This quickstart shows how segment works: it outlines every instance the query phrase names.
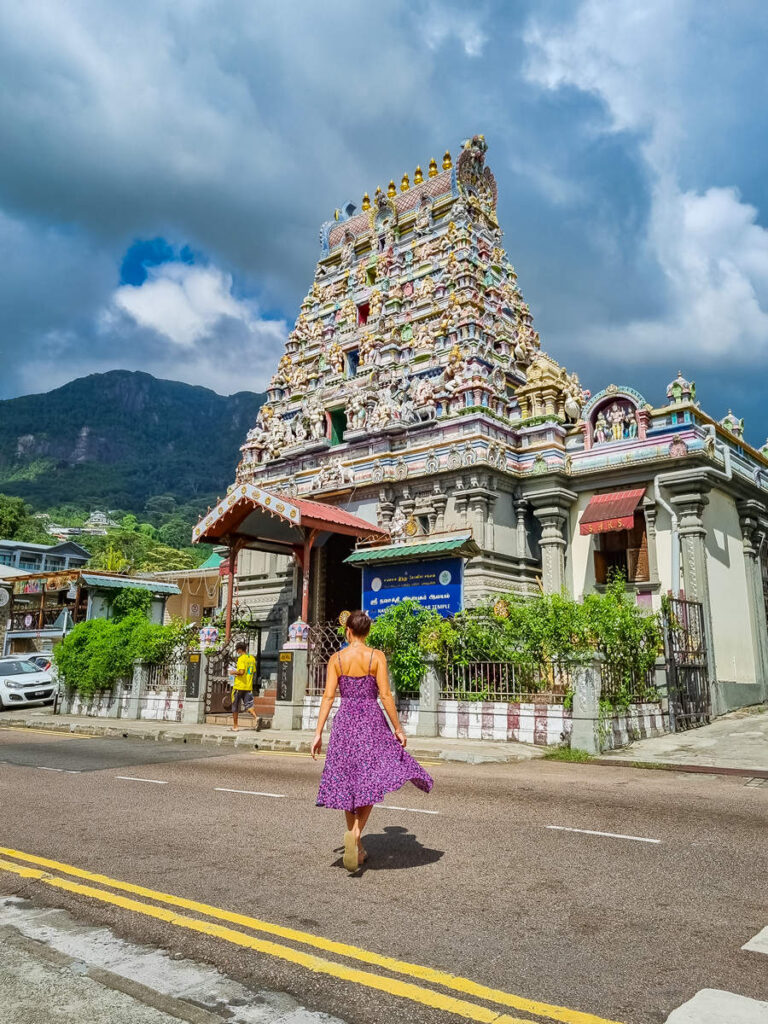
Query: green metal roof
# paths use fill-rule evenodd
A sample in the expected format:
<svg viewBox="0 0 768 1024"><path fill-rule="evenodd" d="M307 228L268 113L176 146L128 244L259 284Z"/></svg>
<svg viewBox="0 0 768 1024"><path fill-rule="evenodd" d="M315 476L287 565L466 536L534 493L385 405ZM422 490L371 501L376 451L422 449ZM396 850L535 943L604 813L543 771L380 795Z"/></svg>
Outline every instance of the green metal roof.
<svg viewBox="0 0 768 1024"><path fill-rule="evenodd" d="M86 585L97 588L116 589L136 589L149 591L162 594L172 595L182 593L176 584L138 578L111 576L104 576L85 573L81 573L81 579Z"/></svg>
<svg viewBox="0 0 768 1024"><path fill-rule="evenodd" d="M439 540L428 540L412 543L407 542L392 545L364 547L356 550L344 560L347 564L373 564L390 561L406 561L414 558L431 557L448 554L454 554L469 557L477 554L479 550L469 534L465 534Z"/></svg>
<svg viewBox="0 0 768 1024"><path fill-rule="evenodd" d="M199 566L198 569L218 569L223 561L223 556L214 552L212 552L206 561Z"/></svg>

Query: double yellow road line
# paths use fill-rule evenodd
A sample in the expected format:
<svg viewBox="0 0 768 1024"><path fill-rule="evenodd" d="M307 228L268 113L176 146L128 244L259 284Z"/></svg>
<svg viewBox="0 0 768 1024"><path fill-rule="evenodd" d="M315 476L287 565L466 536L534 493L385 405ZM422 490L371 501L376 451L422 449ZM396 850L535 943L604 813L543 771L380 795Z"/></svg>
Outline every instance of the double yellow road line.
<svg viewBox="0 0 768 1024"><path fill-rule="evenodd" d="M0 864L0 870L33 881L219 939L321 974L379 991L484 1024L533 1024L531 1018L514 1017L483 1004L465 1000L466 996L563 1024L620 1024L582 1011L535 1001L432 968L399 960L357 947L234 912L81 869L67 864L9 848L0 847ZM455 996L410 981L358 968L255 935L249 932L266 934L388 971L392 975L408 977L461 995ZM220 924L217 920L237 925L249 931L242 931ZM193 917L168 907L191 911L201 917Z"/></svg>

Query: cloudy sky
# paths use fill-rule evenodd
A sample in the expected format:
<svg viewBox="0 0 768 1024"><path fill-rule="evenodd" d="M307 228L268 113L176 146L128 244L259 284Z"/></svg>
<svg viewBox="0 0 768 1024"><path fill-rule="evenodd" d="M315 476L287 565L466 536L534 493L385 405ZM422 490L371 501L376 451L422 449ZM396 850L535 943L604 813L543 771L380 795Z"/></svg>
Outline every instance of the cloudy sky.
<svg viewBox="0 0 768 1024"><path fill-rule="evenodd" d="M631 384L657 404L678 368L696 380L703 407L720 419L730 407L746 420L748 439L760 444L768 432L763 383L768 363L768 6L759 0L477 0L473 3L389 1L381 11L341 0L144 0L29 0L0 6L0 397L47 390L86 373L121 367L210 386L223 393L264 387L312 278L319 226L339 206L457 147L467 135L483 132L500 189L499 213L510 255L547 351L579 373L592 392L611 382Z"/></svg>

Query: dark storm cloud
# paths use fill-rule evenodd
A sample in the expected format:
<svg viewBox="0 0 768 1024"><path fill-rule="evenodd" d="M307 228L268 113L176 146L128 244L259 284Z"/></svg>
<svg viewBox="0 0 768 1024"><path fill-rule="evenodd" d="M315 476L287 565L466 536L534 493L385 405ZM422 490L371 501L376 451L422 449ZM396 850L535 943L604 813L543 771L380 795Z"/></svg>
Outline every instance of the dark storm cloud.
<svg viewBox="0 0 768 1024"><path fill-rule="evenodd" d="M0 394L37 390L91 370L128 366L226 389L262 386L312 276L319 224L337 207L437 156L475 131L485 132L500 190L500 214L509 251L548 352L580 369L593 389L613 379L647 381L654 399L680 364L689 376L719 375L724 390L744 395L740 415L756 404L740 383L751 364L766 365L768 250L759 212L767 208L765 164L765 45L756 29L767 17L757 3L697 4L682 0L388 4L385 17L351 2L259 4L236 0L214 5L193 1L33 3L3 6L0 18L0 248L4 270L0 283ZM719 392L708 406L721 415Z"/></svg>

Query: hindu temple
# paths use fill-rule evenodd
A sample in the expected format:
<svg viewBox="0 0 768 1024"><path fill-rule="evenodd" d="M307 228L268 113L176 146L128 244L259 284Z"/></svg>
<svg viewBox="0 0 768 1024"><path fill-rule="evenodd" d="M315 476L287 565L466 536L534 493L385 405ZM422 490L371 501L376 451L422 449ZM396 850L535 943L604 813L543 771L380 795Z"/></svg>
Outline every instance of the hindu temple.
<svg viewBox="0 0 768 1024"><path fill-rule="evenodd" d="M359 210L351 202L322 225L316 270L253 428L245 439L236 480L226 497L195 528L195 539L230 544L236 597L270 630L273 658L294 621L326 622L359 605L375 616L403 597L413 597L448 615L502 592L567 591L577 598L605 586L612 570L621 569L639 605L659 610L664 594L683 595L703 605L709 670L719 711L765 699L768 668L765 583L768 578L768 459L746 442L743 422L730 412L719 422L702 410L692 383L681 375L649 397L622 383L596 382L593 393L543 348L497 220L497 182L486 162L487 142L478 134L451 153L364 195Z"/></svg>

